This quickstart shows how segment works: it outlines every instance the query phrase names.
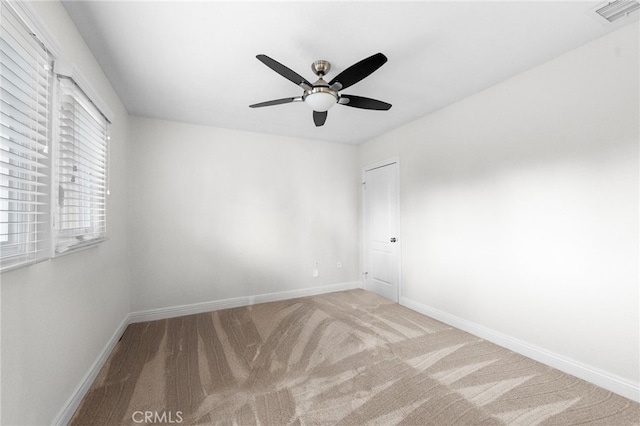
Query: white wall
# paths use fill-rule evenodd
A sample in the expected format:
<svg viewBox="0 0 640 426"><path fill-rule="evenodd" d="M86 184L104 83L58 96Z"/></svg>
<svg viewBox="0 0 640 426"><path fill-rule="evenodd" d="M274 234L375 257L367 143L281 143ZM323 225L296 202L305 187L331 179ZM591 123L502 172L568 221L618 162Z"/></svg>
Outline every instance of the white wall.
<svg viewBox="0 0 640 426"><path fill-rule="evenodd" d="M111 128L111 195L108 201L108 228L109 240L98 247L1 274L2 354L2 424L50 424L83 379L109 339L129 311L129 279L126 255L127 249L127 233L128 115L61 4L57 2L32 2L34 8L61 47L61 59L74 62L115 114L114 122Z"/></svg>
<svg viewBox="0 0 640 426"><path fill-rule="evenodd" d="M520 340L622 379L637 388L639 377L638 211L639 192L638 153L639 104L638 27L635 23L361 146L361 166L397 155L401 160L402 294L405 300Z"/></svg>
<svg viewBox="0 0 640 426"><path fill-rule="evenodd" d="M359 181L357 146L274 136L135 117L131 117L130 200L131 209L130 234L130 259L134 284L132 302L133 311L137 311L358 281L358 201ZM319 278L311 277L316 261L319 267ZM343 262L343 268L337 268L337 261Z"/></svg>

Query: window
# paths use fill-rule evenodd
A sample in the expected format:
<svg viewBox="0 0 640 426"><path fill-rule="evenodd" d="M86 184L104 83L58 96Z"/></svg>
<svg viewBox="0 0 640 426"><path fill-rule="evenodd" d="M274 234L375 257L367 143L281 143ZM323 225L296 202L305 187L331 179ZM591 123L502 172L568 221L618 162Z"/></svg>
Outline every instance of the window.
<svg viewBox="0 0 640 426"><path fill-rule="evenodd" d="M64 75L58 75L58 135L55 158L54 207L53 219L55 254L59 254L93 245L106 239L106 205L108 190L108 120L72 78Z"/></svg>
<svg viewBox="0 0 640 426"><path fill-rule="evenodd" d="M104 241L106 237L106 197L108 193L108 127L113 114L74 66L57 60L59 48L57 42L51 37L29 2L3 1L0 5L0 198L0 270L4 271L46 259L56 254L66 253Z"/></svg>
<svg viewBox="0 0 640 426"><path fill-rule="evenodd" d="M4 270L32 263L49 256L49 208L49 156L52 68L52 56L28 28L14 9L2 1L0 25L0 78L2 82L0 92L0 268Z"/></svg>

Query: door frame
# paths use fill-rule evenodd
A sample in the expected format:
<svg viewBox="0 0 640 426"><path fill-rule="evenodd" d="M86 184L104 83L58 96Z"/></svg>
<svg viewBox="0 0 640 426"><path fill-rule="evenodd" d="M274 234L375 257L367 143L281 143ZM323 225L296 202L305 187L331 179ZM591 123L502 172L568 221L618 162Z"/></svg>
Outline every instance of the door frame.
<svg viewBox="0 0 640 426"><path fill-rule="evenodd" d="M364 274L366 270L368 257L367 248L368 235L366 223L366 192L364 188L366 172L393 164L395 164L396 180L396 198L395 202L396 214L396 221L395 225L398 239L396 248L397 266L397 303L401 303L402 287L401 248L403 239L401 231L400 190L401 186L400 177L400 157L391 157L391 158L367 165L362 167L361 176L361 221L362 243L361 278L362 288L367 289L367 283Z"/></svg>

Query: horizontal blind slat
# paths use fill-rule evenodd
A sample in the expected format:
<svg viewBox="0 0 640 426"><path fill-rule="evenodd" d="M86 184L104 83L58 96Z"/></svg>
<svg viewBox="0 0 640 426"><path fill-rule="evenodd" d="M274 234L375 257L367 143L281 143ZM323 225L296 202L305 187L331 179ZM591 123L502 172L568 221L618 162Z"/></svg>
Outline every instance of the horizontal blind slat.
<svg viewBox="0 0 640 426"><path fill-rule="evenodd" d="M27 176L35 178L41 177L43 178L47 176L46 174L38 171L23 167L22 166L10 163L3 158L0 158L0 169L11 171L22 174L22 176L16 176L19 178L24 178Z"/></svg>
<svg viewBox="0 0 640 426"><path fill-rule="evenodd" d="M91 151L90 148L83 144L76 138L62 137L60 145L60 154L65 158L74 158L79 157L82 164L86 164L97 170L104 169L105 165L104 158L104 153L99 154L94 151Z"/></svg>
<svg viewBox="0 0 640 426"><path fill-rule="evenodd" d="M3 63L0 67L0 74L3 78L3 85L5 90L24 103L31 105L46 105L46 101L48 94L46 91L46 87L44 87L38 82L29 82L16 73L22 71L16 67L11 68L9 63Z"/></svg>
<svg viewBox="0 0 640 426"><path fill-rule="evenodd" d="M34 159L25 157L25 156L17 154L7 150L8 147L2 146L0 149L0 156L3 162L17 162L24 167L29 168L49 168L42 163L41 159L37 158Z"/></svg>
<svg viewBox="0 0 640 426"><path fill-rule="evenodd" d="M18 123L29 129L29 133L34 132L41 134L46 134L48 130L47 127L47 116L34 113L30 115L25 114L25 111L21 110L0 97L1 104L0 105L0 111L2 114L1 121L6 124L7 127L11 127L11 123Z"/></svg>
<svg viewBox="0 0 640 426"><path fill-rule="evenodd" d="M8 140L4 140L4 138L0 137L0 149L4 151L9 151L15 154L18 154L25 157L33 159L38 159L41 164L47 164L44 162L47 158L47 155L41 154L38 150L30 149L22 145Z"/></svg>
<svg viewBox="0 0 640 426"><path fill-rule="evenodd" d="M2 13L1 37L5 53L13 58L20 67L25 70L29 70L28 74L35 82L40 77L49 78L49 70L43 66L51 60L45 49L38 45L38 43L30 33L24 32L24 28L11 13L6 14ZM22 29L17 28L22 26Z"/></svg>
<svg viewBox="0 0 640 426"><path fill-rule="evenodd" d="M89 136L99 139L103 137L102 131L104 130L101 124L102 119L99 119L94 115L88 112L83 106L76 103L67 103L62 103L61 117L64 122L73 122L77 127L82 129Z"/></svg>
<svg viewBox="0 0 640 426"><path fill-rule="evenodd" d="M37 134L32 134L32 137L24 135L5 125L0 123L0 138L3 139L3 143L19 145L35 152L44 152L48 140L44 137L34 138ZM43 160L47 158L47 156L43 156Z"/></svg>
<svg viewBox="0 0 640 426"><path fill-rule="evenodd" d="M32 180L27 178L10 175L6 173L0 171L0 179L21 184L26 184L36 186L46 186L46 183L39 181ZM7 185L3 185L1 186L8 187Z"/></svg>

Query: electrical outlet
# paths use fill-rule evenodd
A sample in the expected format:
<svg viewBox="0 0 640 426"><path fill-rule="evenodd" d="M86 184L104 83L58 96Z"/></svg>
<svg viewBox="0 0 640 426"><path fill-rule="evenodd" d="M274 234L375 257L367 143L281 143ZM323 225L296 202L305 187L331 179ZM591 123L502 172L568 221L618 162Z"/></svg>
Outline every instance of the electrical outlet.
<svg viewBox="0 0 640 426"><path fill-rule="evenodd" d="M312 275L315 279L316 278L319 276L319 271L318 269L314 269Z"/></svg>

